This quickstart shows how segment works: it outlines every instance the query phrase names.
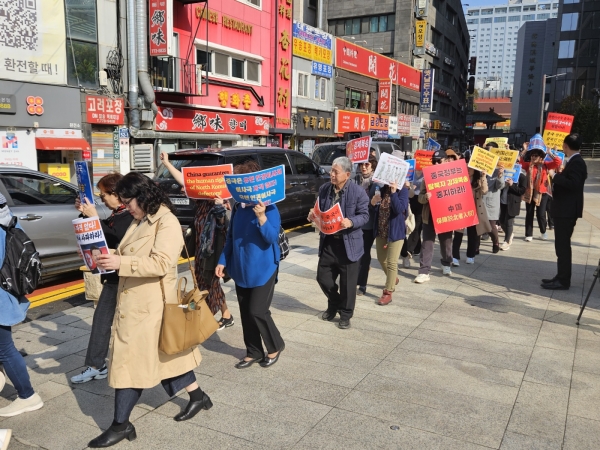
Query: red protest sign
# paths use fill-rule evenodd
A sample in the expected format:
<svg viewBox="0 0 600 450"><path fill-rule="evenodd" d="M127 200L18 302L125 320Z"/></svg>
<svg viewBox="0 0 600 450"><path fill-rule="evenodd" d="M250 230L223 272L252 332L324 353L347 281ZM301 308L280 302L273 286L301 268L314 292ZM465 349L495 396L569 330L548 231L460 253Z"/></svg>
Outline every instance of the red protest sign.
<svg viewBox="0 0 600 450"><path fill-rule="evenodd" d="M326 212L321 212L319 205L319 200L317 199L313 210L314 218L313 222L320 231L325 234L333 234L341 230L342 230L341 224L344 218L341 209L339 202Z"/></svg>
<svg viewBox="0 0 600 450"><path fill-rule="evenodd" d="M416 161L416 170L420 172L424 168L432 165L432 157L435 151L421 150L417 150L415 153L414 158Z"/></svg>
<svg viewBox="0 0 600 450"><path fill-rule="evenodd" d="M555 113L553 112L548 114L545 130L550 131L557 131L565 133L570 133L573 124L574 116L570 115Z"/></svg>
<svg viewBox="0 0 600 450"><path fill-rule="evenodd" d="M465 159L451 162L423 168L423 173L427 192L432 194L429 201L434 227L437 234L456 230L479 224L477 212L468 174L468 170Z"/></svg>
<svg viewBox="0 0 600 450"><path fill-rule="evenodd" d="M347 142L346 147L346 156L354 163L368 162L369 156L369 152L371 144L371 136L366 136L360 138L354 139Z"/></svg>
<svg viewBox="0 0 600 450"><path fill-rule="evenodd" d="M186 195L192 199L214 199L218 196L224 199L228 199L232 197L227 187L224 178L224 174L233 174L233 168L231 163L222 165L195 167L186 167L182 168L182 173L184 177L184 186Z"/></svg>

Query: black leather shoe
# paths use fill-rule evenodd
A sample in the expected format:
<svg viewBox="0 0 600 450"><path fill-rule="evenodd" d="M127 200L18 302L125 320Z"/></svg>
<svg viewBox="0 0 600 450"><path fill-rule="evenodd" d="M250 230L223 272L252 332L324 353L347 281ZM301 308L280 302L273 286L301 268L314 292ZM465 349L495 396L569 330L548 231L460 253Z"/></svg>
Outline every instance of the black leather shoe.
<svg viewBox="0 0 600 450"><path fill-rule="evenodd" d="M336 312L332 312L326 311L321 315L322 320L329 321L333 321L336 316Z"/></svg>
<svg viewBox="0 0 600 450"><path fill-rule="evenodd" d="M350 328L350 320L348 319L346 320L340 319L338 326L341 329L346 329Z"/></svg>
<svg viewBox="0 0 600 450"><path fill-rule="evenodd" d="M557 280L557 276L554 277L550 279L542 279L542 284L547 284L552 283Z"/></svg>
<svg viewBox="0 0 600 450"><path fill-rule="evenodd" d="M285 348L285 344L274 358L270 358L267 354L260 362L259 365L264 368L270 367L271 366L275 364L278 360L281 353Z"/></svg>
<svg viewBox="0 0 600 450"><path fill-rule="evenodd" d="M566 286L561 283L560 281L556 280L555 280L550 283L545 283L541 284L542 289L557 290L567 290L571 287L570 286Z"/></svg>
<svg viewBox="0 0 600 450"><path fill-rule="evenodd" d="M256 359L247 360L243 359L236 363L235 366L238 369L244 369L249 367L253 364L258 361L260 361L264 358L254 358Z"/></svg>
<svg viewBox="0 0 600 450"><path fill-rule="evenodd" d="M110 447L118 443L124 439L131 441L135 440L137 437L135 428L133 424L129 423L126 429L122 431L115 431L109 428L99 436L88 443L88 448L103 448Z"/></svg>
<svg viewBox="0 0 600 450"><path fill-rule="evenodd" d="M190 401L183 412L177 414L174 418L175 421L184 421L193 418L196 414L202 410L209 410L213 405L211 400L205 392L201 401Z"/></svg>

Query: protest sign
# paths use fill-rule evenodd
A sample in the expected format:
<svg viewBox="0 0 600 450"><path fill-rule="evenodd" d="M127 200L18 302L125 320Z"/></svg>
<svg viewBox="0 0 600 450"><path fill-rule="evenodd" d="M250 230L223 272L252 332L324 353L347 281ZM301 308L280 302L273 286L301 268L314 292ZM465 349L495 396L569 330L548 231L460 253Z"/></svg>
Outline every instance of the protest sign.
<svg viewBox="0 0 600 450"><path fill-rule="evenodd" d="M326 212L322 212L319 207L319 199L317 199L313 210L314 218L313 222L320 231L325 234L333 234L343 229L341 224L344 219L339 202L336 204Z"/></svg>
<svg viewBox="0 0 600 450"><path fill-rule="evenodd" d="M495 148L491 147L489 151L493 154L499 155L498 166L502 167L506 169L508 168L512 168L515 164L519 155L519 152L515 150L511 150L503 148Z"/></svg>
<svg viewBox="0 0 600 450"><path fill-rule="evenodd" d="M468 167L482 172L492 177L494 171L498 164L499 157L480 147L475 146L472 153L468 166Z"/></svg>
<svg viewBox="0 0 600 450"><path fill-rule="evenodd" d="M417 150L414 155L416 162L416 170L418 171L423 170L424 167L432 166L432 157L435 151L423 150Z"/></svg>
<svg viewBox="0 0 600 450"><path fill-rule="evenodd" d="M275 167L251 173L236 175L223 175L229 192L234 200L241 203L256 204L261 201L266 205L277 203L285 199L285 168L283 164Z"/></svg>
<svg viewBox="0 0 600 450"><path fill-rule="evenodd" d="M479 224L477 212L468 174L468 170L465 159L424 168L423 173L427 192L432 194L429 203L434 223L434 228L437 234L456 230Z"/></svg>
<svg viewBox="0 0 600 450"><path fill-rule="evenodd" d="M558 151L552 151L552 153L554 156L558 156L561 160L561 166L564 162L565 156L564 152ZM547 154L545 157L544 162L549 162L553 161L553 158L549 155Z"/></svg>
<svg viewBox="0 0 600 450"><path fill-rule="evenodd" d="M90 203L94 204L94 199L92 186L87 164L85 161L74 161L75 166L77 182L80 200L82 204L85 204L85 198L87 198Z"/></svg>
<svg viewBox="0 0 600 450"><path fill-rule="evenodd" d="M214 199L218 196L224 199L230 199L231 195L225 182L224 175L233 174L233 168L232 164L226 164L222 165L193 167L183 167L182 172L184 179L184 186L187 197L193 199Z"/></svg>
<svg viewBox="0 0 600 450"><path fill-rule="evenodd" d="M546 146L550 148L562 149L565 137L571 132L574 118L575 116L557 113L549 113L546 122L546 124L543 135L543 139Z"/></svg>
<svg viewBox="0 0 600 450"><path fill-rule="evenodd" d="M106 271L97 266L97 257L103 254L110 254L101 225L99 217L76 219L72 221L76 235L77 242L84 259L86 265L93 274L104 274L113 272L115 271Z"/></svg>
<svg viewBox="0 0 600 450"><path fill-rule="evenodd" d="M441 144L438 143L438 142L431 138L428 138L427 147L426 145L426 150L433 151L439 150L441 148Z"/></svg>
<svg viewBox="0 0 600 450"><path fill-rule="evenodd" d="M404 161L409 164L409 168L406 179L408 181L414 181L416 166L416 160L414 159L411 159Z"/></svg>
<svg viewBox="0 0 600 450"><path fill-rule="evenodd" d="M485 147L490 143L492 142L498 144L499 147L504 148L505 146L508 142L508 137L491 137L486 139L484 143L484 147Z"/></svg>
<svg viewBox="0 0 600 450"><path fill-rule="evenodd" d="M371 136L367 136L355 139L354 139L347 142L346 147L346 156L354 163L368 162L370 149L372 140Z"/></svg>
<svg viewBox="0 0 600 450"><path fill-rule="evenodd" d="M505 168L504 171L504 179L507 180L512 178L512 179L514 183L518 183L519 178L522 168L523 167L519 164L515 164L511 169Z"/></svg>
<svg viewBox="0 0 600 450"><path fill-rule="evenodd" d="M404 183L410 166L407 162L393 155L386 153L382 153L379 160L375 171L373 175L373 181L378 182L382 182L388 185L392 183L397 183L398 189L402 189Z"/></svg>

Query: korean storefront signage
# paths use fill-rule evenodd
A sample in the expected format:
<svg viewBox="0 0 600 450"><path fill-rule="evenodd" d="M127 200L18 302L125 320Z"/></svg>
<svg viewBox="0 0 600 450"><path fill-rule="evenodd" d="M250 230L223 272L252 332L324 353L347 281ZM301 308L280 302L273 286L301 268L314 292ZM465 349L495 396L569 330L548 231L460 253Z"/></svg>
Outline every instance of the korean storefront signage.
<svg viewBox="0 0 600 450"><path fill-rule="evenodd" d="M231 93L224 89L217 92L217 96L220 106L224 108L228 107L240 109L250 110L252 105L252 96L248 93L233 92Z"/></svg>
<svg viewBox="0 0 600 450"><path fill-rule="evenodd" d="M410 134L411 116L403 114L400 114L397 116L398 120L398 134L405 136L409 135Z"/></svg>
<svg viewBox="0 0 600 450"><path fill-rule="evenodd" d="M277 69L277 73L275 81L275 104L274 106L275 118L274 128L291 128L291 101L292 93L291 85L293 36L292 35L292 10L293 12L292 0L277 0L277 13L275 17L276 25L275 23L276 36L275 47L276 45L275 61Z"/></svg>
<svg viewBox="0 0 600 450"><path fill-rule="evenodd" d="M293 54L298 57L330 65L333 65L332 50L332 45L333 37L329 34L301 22L293 21Z"/></svg>
<svg viewBox="0 0 600 450"><path fill-rule="evenodd" d="M65 20L63 0L54 0L20 1L8 0L0 8L0 79L9 79L14 81L64 85L67 83L66 74Z"/></svg>
<svg viewBox="0 0 600 450"><path fill-rule="evenodd" d="M314 110L307 110L298 110L299 119L297 127L297 133L302 136L314 137L321 136L330 136L334 134L333 125L333 113L329 112Z"/></svg>
<svg viewBox="0 0 600 450"><path fill-rule="evenodd" d="M392 86L390 80L379 80L378 101L378 113L382 114L383 113L388 114L391 112L392 94Z"/></svg>
<svg viewBox="0 0 600 450"><path fill-rule="evenodd" d="M357 132L365 132L369 131L370 121L370 115L366 113L361 113L342 110L337 110L335 113L335 129L336 133Z"/></svg>
<svg viewBox="0 0 600 450"><path fill-rule="evenodd" d="M438 53L438 49L431 43L426 41L425 44L425 52L433 56L437 57L439 52Z"/></svg>
<svg viewBox="0 0 600 450"><path fill-rule="evenodd" d="M313 61L311 68L311 73L314 75L320 76L328 78L332 78L333 74L333 66L328 64L318 63Z"/></svg>
<svg viewBox="0 0 600 450"><path fill-rule="evenodd" d="M88 95L86 98L86 115L88 123L98 124L119 125L124 124L124 102L122 98L112 98L100 96L94 96Z"/></svg>
<svg viewBox="0 0 600 450"><path fill-rule="evenodd" d="M388 136L391 138L399 138L398 129L398 117L391 116L389 117L388 126Z"/></svg>
<svg viewBox="0 0 600 450"><path fill-rule="evenodd" d="M426 69L422 71L422 74L420 108L421 111L431 112L433 104L434 73L434 69Z"/></svg>
<svg viewBox="0 0 600 450"><path fill-rule="evenodd" d="M156 119L156 130L161 131L173 131L186 132L209 133L252 135L269 135L270 119L266 117L231 113L223 113L216 111L185 109L167 108L159 107Z"/></svg>
<svg viewBox="0 0 600 450"><path fill-rule="evenodd" d="M416 47L423 47L425 41L426 27L426 23L428 23L424 20L416 20L415 25L416 30L415 37L415 43Z"/></svg>
<svg viewBox="0 0 600 450"><path fill-rule="evenodd" d="M388 131L389 125L389 116L385 116L374 114L370 114L369 126L369 130L374 131Z"/></svg>
<svg viewBox="0 0 600 450"><path fill-rule="evenodd" d="M426 0L418 0L417 3L417 17L426 17L427 15L428 5L428 1Z"/></svg>
<svg viewBox="0 0 600 450"><path fill-rule="evenodd" d="M17 111L16 101L16 97L13 95L4 94L0 93L0 114L15 114Z"/></svg>
<svg viewBox="0 0 600 450"><path fill-rule="evenodd" d="M173 7L172 0L150 0L148 12L149 24L149 36L150 40L149 44L151 56L163 56L171 53L171 36L173 35L172 28L172 15Z"/></svg>
<svg viewBox="0 0 600 450"><path fill-rule="evenodd" d="M421 135L421 121L419 117L417 116L410 116L410 131L409 135L415 139L417 139L422 136Z"/></svg>

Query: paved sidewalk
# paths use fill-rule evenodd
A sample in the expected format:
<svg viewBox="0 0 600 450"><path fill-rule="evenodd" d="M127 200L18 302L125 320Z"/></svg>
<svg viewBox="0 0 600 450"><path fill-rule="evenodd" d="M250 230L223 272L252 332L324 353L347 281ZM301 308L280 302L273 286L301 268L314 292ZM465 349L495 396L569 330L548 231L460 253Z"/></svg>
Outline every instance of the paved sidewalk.
<svg viewBox="0 0 600 450"><path fill-rule="evenodd" d="M588 291L600 254L600 162L588 162L590 169L586 198L587 218L578 222L574 236L574 273L571 291L542 291L539 279L556 274L553 241L522 242L524 214L517 220L516 239L511 249L493 256L490 241L482 243L482 252L471 267L463 261L452 277L442 277L437 254L431 281L420 286L412 283L418 267L399 270L401 281L390 305L383 307L376 304L385 280L377 262L373 261L367 296L359 297L351 329L343 330L319 318L327 303L315 281L318 237L312 231L292 239L292 251L282 265L271 312L287 344L279 362L271 368L234 369L233 364L245 354L237 305L231 282L224 286L237 324L216 334L202 347L203 362L197 370L199 384L212 397L214 408L180 424L171 419L187 403L187 394L170 401L161 387L146 391L132 415L139 439L117 445L118 449L262 449L479 449L600 449L600 287L596 287L579 328L574 325L580 302ZM0 421L1 428L12 428L14 437L10 449L81 449L112 422L113 392L104 380L73 386L67 380L83 367L93 309L82 306L14 328L16 347L26 350L33 383L47 404L39 411ZM2 407L16 396L14 389L7 384L0 399Z"/></svg>

